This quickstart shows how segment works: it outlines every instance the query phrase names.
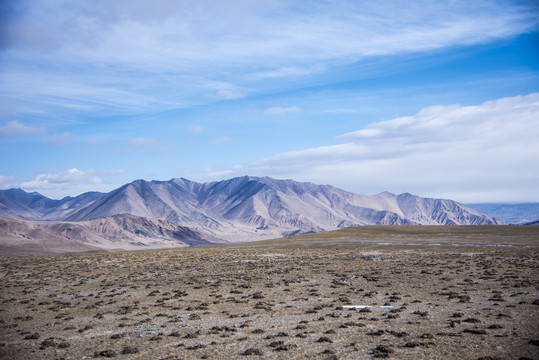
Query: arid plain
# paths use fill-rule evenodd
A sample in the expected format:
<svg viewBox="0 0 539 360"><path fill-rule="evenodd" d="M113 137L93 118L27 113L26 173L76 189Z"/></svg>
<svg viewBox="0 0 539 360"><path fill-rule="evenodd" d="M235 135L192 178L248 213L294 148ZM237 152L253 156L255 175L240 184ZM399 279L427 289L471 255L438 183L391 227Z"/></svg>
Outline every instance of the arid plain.
<svg viewBox="0 0 539 360"><path fill-rule="evenodd" d="M29 257L0 257L0 359L83 359L111 357L133 359L365 359L376 358L421 359L539 359L539 226L367 226L324 233L235 245L129 252Z"/></svg>

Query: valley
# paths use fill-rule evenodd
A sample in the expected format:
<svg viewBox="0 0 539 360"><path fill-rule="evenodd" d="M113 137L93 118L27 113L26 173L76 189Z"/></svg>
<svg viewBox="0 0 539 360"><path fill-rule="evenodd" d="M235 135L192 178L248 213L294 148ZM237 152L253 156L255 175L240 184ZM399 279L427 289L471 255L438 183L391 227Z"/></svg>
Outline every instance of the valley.
<svg viewBox="0 0 539 360"><path fill-rule="evenodd" d="M180 178L167 181L152 181L136 180L108 193L91 192L55 201L37 193L28 193L20 189L0 190L0 255L39 255L101 251L113 251L201 245L212 243L238 243L285 237L301 234L320 233L349 227L375 225L498 225L504 222L452 200L424 198L407 193L397 195L387 192L371 195L354 194L331 186L262 177L245 176L211 183L199 183Z"/></svg>

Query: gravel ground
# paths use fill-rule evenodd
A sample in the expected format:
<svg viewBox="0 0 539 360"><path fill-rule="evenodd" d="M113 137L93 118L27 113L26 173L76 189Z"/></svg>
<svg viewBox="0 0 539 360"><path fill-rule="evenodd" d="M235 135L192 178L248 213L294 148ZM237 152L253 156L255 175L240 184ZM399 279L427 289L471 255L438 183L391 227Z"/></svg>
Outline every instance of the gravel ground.
<svg viewBox="0 0 539 360"><path fill-rule="evenodd" d="M504 242L478 233L465 235L459 233L443 238L409 233L398 238L388 233L370 237L375 242L353 241L363 237L351 230L347 233L246 244L237 246L38 257L0 257L0 359L81 359L114 357L125 359L358 359L384 358L405 359L539 359L539 249L536 234L519 235L515 246L490 246Z"/></svg>

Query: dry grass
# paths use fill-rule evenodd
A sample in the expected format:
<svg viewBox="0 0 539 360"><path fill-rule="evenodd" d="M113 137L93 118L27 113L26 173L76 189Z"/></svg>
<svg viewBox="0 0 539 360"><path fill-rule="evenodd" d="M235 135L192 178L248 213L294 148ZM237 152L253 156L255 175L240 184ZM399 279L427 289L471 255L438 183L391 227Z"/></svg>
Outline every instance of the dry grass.
<svg viewBox="0 0 539 360"><path fill-rule="evenodd" d="M539 288L538 227L364 227L323 234L229 246L62 256L0 258L0 358L5 359L72 359L114 357L129 359L234 359L354 359L385 357L399 359L418 359L539 358ZM351 310L342 309L346 305L365 305L370 307Z"/></svg>

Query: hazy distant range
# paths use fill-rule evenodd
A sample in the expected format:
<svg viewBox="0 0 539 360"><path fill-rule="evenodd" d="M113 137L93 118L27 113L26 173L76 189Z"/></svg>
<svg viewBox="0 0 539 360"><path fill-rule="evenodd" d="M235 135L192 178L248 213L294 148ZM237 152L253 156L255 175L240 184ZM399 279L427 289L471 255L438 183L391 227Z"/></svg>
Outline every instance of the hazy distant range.
<svg viewBox="0 0 539 360"><path fill-rule="evenodd" d="M465 205L480 211L483 213L501 220L506 223L518 225L525 224L535 223L539 222L539 203L516 203L512 204L504 203L474 203Z"/></svg>
<svg viewBox="0 0 539 360"><path fill-rule="evenodd" d="M74 252L184 246L214 243L252 241L308 233L322 232L346 227L368 225L479 225L530 222L539 219L532 214L539 204L528 204L524 212L516 205L509 210L501 206L488 208L483 203L467 206L451 200L424 198L406 193L397 195L386 192L374 195L361 195L348 192L331 186L262 177L245 176L216 182L200 183L181 178L168 181L154 181L136 180L108 193L89 192L78 196L54 200L37 193L29 193L19 189L0 190L0 252L5 254Z"/></svg>

